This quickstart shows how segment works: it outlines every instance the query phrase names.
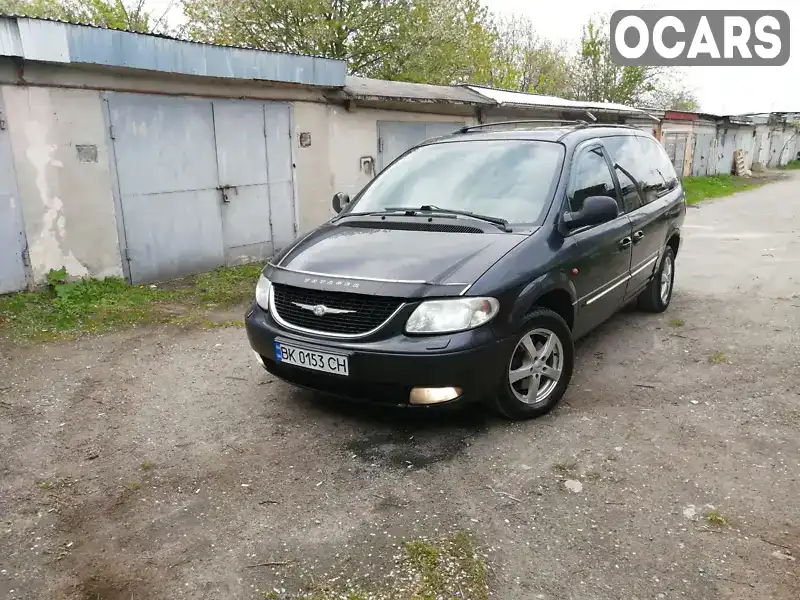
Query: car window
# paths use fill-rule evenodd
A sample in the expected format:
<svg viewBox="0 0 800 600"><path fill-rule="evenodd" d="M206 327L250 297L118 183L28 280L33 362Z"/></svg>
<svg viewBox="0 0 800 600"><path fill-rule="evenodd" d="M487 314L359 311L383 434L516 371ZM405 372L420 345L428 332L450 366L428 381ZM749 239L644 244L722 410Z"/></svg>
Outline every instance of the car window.
<svg viewBox="0 0 800 600"><path fill-rule="evenodd" d="M403 207L414 208L424 205L432 205L444 209L469 211L505 219L512 223L540 223L549 208L563 163L564 147L559 143L529 140L467 140L433 144L416 148L381 172L354 203L349 211L354 213L380 211L389 207Z"/></svg>
<svg viewBox="0 0 800 600"><path fill-rule="evenodd" d="M638 163L641 174L636 177L640 179L644 203L650 203L679 184L675 170L661 144L652 138L636 137L641 153L641 157Z"/></svg>
<svg viewBox="0 0 800 600"><path fill-rule="evenodd" d="M574 161L568 192L568 198L571 211L579 211L582 207L585 199L591 196L609 196L614 198L618 201L616 190L606 161L600 147L596 147L588 150L580 151Z"/></svg>
<svg viewBox="0 0 800 600"><path fill-rule="evenodd" d="M613 137L603 138L603 144L611 159L620 187L624 211L629 212L642 206L643 202L640 193L639 179L642 175L644 170L640 164L641 156L640 144L635 136L615 136Z"/></svg>

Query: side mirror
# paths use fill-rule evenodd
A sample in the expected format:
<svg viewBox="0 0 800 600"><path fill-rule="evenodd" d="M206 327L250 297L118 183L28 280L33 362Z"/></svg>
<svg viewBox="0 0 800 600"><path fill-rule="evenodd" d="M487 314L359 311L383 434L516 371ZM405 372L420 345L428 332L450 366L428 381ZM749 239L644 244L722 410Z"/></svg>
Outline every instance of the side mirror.
<svg viewBox="0 0 800 600"><path fill-rule="evenodd" d="M348 194L339 192L334 195L332 201L332 205L333 209L337 214L341 212L346 206L350 202L350 198Z"/></svg>
<svg viewBox="0 0 800 600"><path fill-rule="evenodd" d="M608 196L590 196L585 199L582 208L578 211L565 213L562 218L563 225L568 231L582 227L601 224L615 219L619 214L619 208L616 200Z"/></svg>

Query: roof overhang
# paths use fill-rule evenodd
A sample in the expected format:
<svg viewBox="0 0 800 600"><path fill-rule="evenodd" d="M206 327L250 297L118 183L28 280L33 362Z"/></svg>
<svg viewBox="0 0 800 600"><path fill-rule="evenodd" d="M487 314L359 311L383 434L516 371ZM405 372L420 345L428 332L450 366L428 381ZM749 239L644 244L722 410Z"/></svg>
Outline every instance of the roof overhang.
<svg viewBox="0 0 800 600"><path fill-rule="evenodd" d="M345 82L346 62L316 57L191 42L168 37L18 16L0 16L0 56L18 57L24 60L61 64L94 65L187 75L246 80L258 80L326 87L343 87Z"/></svg>

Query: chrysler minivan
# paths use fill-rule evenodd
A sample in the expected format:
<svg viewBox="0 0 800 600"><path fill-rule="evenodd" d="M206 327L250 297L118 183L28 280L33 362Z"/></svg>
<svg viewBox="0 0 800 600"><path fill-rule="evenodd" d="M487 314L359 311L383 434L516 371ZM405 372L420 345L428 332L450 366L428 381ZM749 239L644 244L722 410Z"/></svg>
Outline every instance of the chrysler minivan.
<svg viewBox="0 0 800 600"><path fill-rule="evenodd" d="M381 172L353 200L340 193L332 198L336 216L269 260L259 279L253 304L246 314L246 334L260 364L279 379L326 394L375 403L422 407L477 401L487 402L506 418L525 419L544 414L558 404L571 379L575 358L573 342L605 321L623 306L635 302L641 309L658 313L669 307L686 208L684 191L666 152L655 138L633 127L579 123L546 128L518 122L467 127L412 148Z"/></svg>

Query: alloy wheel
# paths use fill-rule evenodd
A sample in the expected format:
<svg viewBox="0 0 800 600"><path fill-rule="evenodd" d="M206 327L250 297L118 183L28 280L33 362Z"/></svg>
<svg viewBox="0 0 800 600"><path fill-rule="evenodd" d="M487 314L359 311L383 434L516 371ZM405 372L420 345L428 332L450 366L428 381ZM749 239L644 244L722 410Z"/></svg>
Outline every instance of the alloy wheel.
<svg viewBox="0 0 800 600"><path fill-rule="evenodd" d="M529 405L537 405L545 403L558 384L564 365L564 352L561 342L556 334L548 329L542 328L537 328L524 335L515 348L508 371L508 381L512 391L519 401Z"/></svg>
<svg viewBox="0 0 800 600"><path fill-rule="evenodd" d="M664 263L662 267L660 282L660 296L662 303L666 305L670 297L673 279L673 260L671 254L667 254L664 259Z"/></svg>

